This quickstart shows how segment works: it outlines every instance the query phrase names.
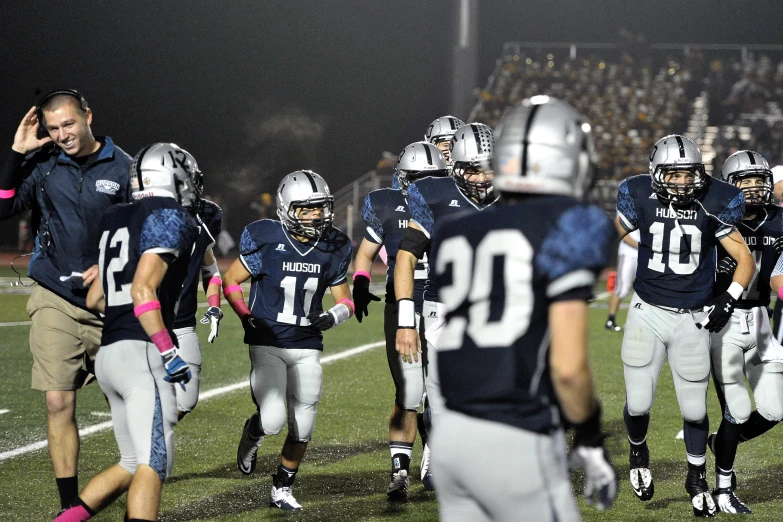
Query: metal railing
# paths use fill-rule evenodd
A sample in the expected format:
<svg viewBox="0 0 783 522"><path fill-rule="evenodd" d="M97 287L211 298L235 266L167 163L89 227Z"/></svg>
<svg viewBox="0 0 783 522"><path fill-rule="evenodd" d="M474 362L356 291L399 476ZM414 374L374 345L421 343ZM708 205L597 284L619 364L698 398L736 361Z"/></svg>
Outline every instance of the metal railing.
<svg viewBox="0 0 783 522"><path fill-rule="evenodd" d="M375 170L371 170L344 187L334 193L334 225L342 230L351 238L354 243L358 243L363 235L364 227L362 217L362 208L366 195L370 192L379 188L391 186L391 175L380 174Z"/></svg>

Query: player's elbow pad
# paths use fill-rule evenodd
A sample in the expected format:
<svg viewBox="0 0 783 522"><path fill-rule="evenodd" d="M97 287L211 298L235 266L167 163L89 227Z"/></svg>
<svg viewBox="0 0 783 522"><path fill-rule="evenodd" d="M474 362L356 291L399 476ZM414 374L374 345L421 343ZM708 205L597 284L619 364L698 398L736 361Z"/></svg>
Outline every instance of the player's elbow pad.
<svg viewBox="0 0 783 522"><path fill-rule="evenodd" d="M430 244L430 240L425 233L418 229L410 227L406 229L405 234L399 245L399 249L407 251L414 255L418 259L422 259L425 253L429 250Z"/></svg>

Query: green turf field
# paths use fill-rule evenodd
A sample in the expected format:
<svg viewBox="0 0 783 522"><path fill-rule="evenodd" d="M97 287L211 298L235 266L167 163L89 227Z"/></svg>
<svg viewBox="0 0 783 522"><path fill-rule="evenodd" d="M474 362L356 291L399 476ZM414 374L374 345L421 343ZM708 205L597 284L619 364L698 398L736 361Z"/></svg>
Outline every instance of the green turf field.
<svg viewBox="0 0 783 522"><path fill-rule="evenodd" d="M324 385L315 434L296 483L295 494L306 510L294 519L347 521L380 519L433 520L437 519L436 495L425 491L418 480L412 480L409 500L403 504L388 504L385 496L389 464L387 425L393 390L382 348L377 348L324 365ZM161 520L174 521L206 520L235 521L277 519L286 515L268 506L270 477L276 466L283 435L266 438L259 451L258 467L254 476L244 477L236 470L235 452L245 418L254 410L248 389L243 388L205 400L177 427L175 465L172 477L164 488ZM609 442L622 480L619 499L613 511L599 513L581 503L585 520L692 520L690 503L683 489L686 466L683 440L674 440L682 425L667 365L662 373L649 434L653 474L656 484L655 497L645 505L636 500L627 481L627 448L622 421L624 387L619 352L621 335L604 330L605 301L597 301L591 312L591 340L594 368L604 406L605 426L614 436ZM0 410L10 410L0 415L0 454L46 439L43 394L29 389L30 357L27 345L28 326L0 326L2 365L0 371ZM0 520L25 521L51 520L59 504L47 451L40 449L11 458L0 457ZM738 496L754 510L756 520L781 520L783 482L783 432L778 428L757 441L740 446L737 463L740 485ZM250 369L246 347L242 344L239 322L229 310L215 345L205 345L202 392L245 380ZM381 339L381 305L373 303L370 317L361 325L354 320L328 333L324 357ZM80 464L81 485L100 470L116 463L118 456L111 429L83 437ZM108 422L108 408L96 384L79 393L78 417L81 428ZM24 308L28 296L1 294L0 323L27 320ZM124 499L119 500L94 520L121 520L124 513ZM710 391L710 413L715 430L719 417L717 404ZM420 447L417 442L412 473L417 475ZM576 475L574 488L581 492L581 476ZM199 325L199 333L205 340L206 328ZM624 322L625 312L620 312L619 323ZM711 471L708 482L715 482ZM710 455L708 469L714 464Z"/></svg>

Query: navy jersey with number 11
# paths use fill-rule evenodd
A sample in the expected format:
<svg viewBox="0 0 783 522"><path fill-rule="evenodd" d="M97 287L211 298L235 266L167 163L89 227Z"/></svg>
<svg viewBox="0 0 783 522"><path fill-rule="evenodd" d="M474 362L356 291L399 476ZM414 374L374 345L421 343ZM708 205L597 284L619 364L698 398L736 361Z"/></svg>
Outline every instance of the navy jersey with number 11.
<svg viewBox="0 0 783 522"><path fill-rule="evenodd" d="M101 233L99 245L99 274L105 297L105 316L102 334L102 346L123 340L139 340L149 342L149 338L134 313L134 306L131 295L131 288L138 264L144 253L156 253L169 265L157 292L164 324L177 342L173 332L176 308L188 269L191 252L198 230L194 221L187 211L171 198L159 197L148 197L135 202L112 206L105 211L100 226Z"/></svg>
<svg viewBox="0 0 783 522"><path fill-rule="evenodd" d="M312 349L323 350L322 333L309 325L308 316L313 310L321 310L323 297L327 288L345 283L352 250L350 239L339 229L330 227L319 240L307 243L295 240L279 221L265 219L249 224L243 232L240 241L240 261L252 277L249 305L252 316L263 320L270 327L245 331L245 344L287 348Z"/></svg>
<svg viewBox="0 0 783 522"><path fill-rule="evenodd" d="M550 336L548 318L550 305L558 301L589 300L598 271L607 265L617 235L611 222L601 209L561 196L532 196L514 205L496 207L484 211L481 216L467 214L448 218L436 226L431 251L431 270L446 311L446 324L439 340L437 354L441 389L448 408L472 417L498 422L538 433L549 433L560 426L559 403L550 377L549 354Z"/></svg>
<svg viewBox="0 0 783 522"><path fill-rule="evenodd" d="M712 299L716 265L716 247L721 239L727 237L741 222L744 212L744 197L738 188L716 179L710 178L702 196L690 204L676 207L662 203L652 188L650 175L638 175L626 179L620 184L617 201L620 223L626 231L640 230L637 272L633 288L642 300L653 305L684 309L700 309Z"/></svg>

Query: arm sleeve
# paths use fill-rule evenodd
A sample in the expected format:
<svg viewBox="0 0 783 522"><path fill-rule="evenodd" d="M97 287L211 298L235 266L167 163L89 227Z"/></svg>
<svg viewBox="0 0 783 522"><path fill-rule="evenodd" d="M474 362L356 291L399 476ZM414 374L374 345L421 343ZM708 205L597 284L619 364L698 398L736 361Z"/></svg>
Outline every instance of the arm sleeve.
<svg viewBox="0 0 783 522"><path fill-rule="evenodd" d="M427 204L416 183L413 183L408 189L408 197L411 220L416 222L423 230L425 235L429 238L432 233L434 225L434 219L431 208Z"/></svg>
<svg viewBox="0 0 783 522"><path fill-rule="evenodd" d="M182 210L166 208L153 210L143 223L141 234L140 249L141 253L171 254L168 256L161 256L168 262L173 261L183 250L187 250L194 239L195 229L188 221L188 217Z"/></svg>
<svg viewBox="0 0 783 522"><path fill-rule="evenodd" d="M248 272L256 278L261 274L262 266L262 259L260 247L256 242L253 236L249 226L244 229L240 239L240 260Z"/></svg>
<svg viewBox="0 0 783 522"><path fill-rule="evenodd" d="M369 193L365 198L362 213L362 217L366 227L364 238L376 244L383 244L384 240L384 233L382 224L372 207L372 203Z"/></svg>
<svg viewBox="0 0 783 522"><path fill-rule="evenodd" d="M629 190L627 180L623 180L618 189L617 204L617 209L621 224L626 231L630 232L638 228L638 218L633 199Z"/></svg>
<svg viewBox="0 0 783 522"><path fill-rule="evenodd" d="M25 156L15 151L11 150L6 159L0 174L0 191L13 192L9 197L0 197L0 219L5 219L13 216L32 207L34 202L35 194L35 179L29 175L32 171L32 163L25 160Z"/></svg>
<svg viewBox="0 0 783 522"><path fill-rule="evenodd" d="M603 212L596 207L579 205L570 209L560 216L554 229L545 239L535 262L537 271L545 277L548 283L546 294L551 300L559 300L566 297L571 299L574 292L582 296L584 287L591 291L598 273L608 264L613 244L613 239L616 235L614 228Z"/></svg>
<svg viewBox="0 0 783 522"><path fill-rule="evenodd" d="M739 192L718 215L717 218L719 227L714 235L718 240L728 235L741 223L745 210L745 201L743 193Z"/></svg>

